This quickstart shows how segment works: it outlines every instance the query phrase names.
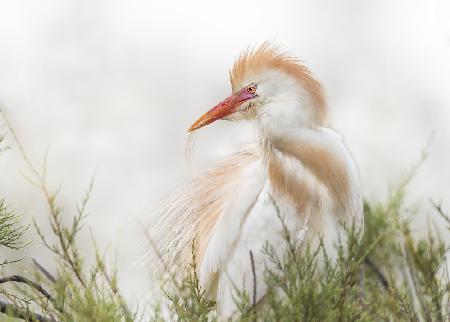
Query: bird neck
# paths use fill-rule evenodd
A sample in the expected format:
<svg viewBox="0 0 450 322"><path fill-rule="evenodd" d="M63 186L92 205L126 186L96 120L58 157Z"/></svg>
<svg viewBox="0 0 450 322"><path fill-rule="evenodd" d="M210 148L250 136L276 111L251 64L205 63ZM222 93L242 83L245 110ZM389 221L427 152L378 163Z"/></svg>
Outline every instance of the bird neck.
<svg viewBox="0 0 450 322"><path fill-rule="evenodd" d="M268 168L269 177L273 186L278 186L279 191L290 196L298 208L304 207L307 201L320 207L320 196L313 193L314 189L307 186L304 180L289 174L280 156L287 156L297 160L321 183L326 187L333 201L335 213L342 219L354 218L357 213L361 211L361 202L359 185L356 170L348 151L337 133L328 128L319 127L315 128L279 128L275 131L261 131L259 142L262 152L264 161Z"/></svg>

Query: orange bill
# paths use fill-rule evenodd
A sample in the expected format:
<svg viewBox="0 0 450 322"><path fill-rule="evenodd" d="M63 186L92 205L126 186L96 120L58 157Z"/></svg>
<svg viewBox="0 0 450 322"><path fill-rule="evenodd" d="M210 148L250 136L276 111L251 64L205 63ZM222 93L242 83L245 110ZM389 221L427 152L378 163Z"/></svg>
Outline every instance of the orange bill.
<svg viewBox="0 0 450 322"><path fill-rule="evenodd" d="M255 94L247 93L245 89L242 90L230 96L220 103L202 115L199 119L194 122L188 130L188 132L191 132L209 124L213 122L224 118L232 114L237 111L242 104L246 101L256 96Z"/></svg>

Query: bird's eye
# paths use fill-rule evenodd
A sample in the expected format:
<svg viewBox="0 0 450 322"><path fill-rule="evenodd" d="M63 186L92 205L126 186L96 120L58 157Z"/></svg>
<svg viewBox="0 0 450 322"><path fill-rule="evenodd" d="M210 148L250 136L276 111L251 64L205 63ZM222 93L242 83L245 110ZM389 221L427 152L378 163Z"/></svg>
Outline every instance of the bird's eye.
<svg viewBox="0 0 450 322"><path fill-rule="evenodd" d="M250 94L255 94L256 90L256 87L258 87L254 84L250 84L252 85L248 85L246 88L246 92Z"/></svg>

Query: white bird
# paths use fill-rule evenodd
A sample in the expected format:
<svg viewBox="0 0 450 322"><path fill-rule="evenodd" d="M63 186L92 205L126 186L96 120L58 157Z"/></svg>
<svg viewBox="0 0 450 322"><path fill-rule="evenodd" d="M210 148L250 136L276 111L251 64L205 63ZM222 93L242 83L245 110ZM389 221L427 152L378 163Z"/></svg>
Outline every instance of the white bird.
<svg viewBox="0 0 450 322"><path fill-rule="evenodd" d="M342 231L341 222L363 224L361 191L356 168L351 156L339 135L327 126L327 109L321 85L300 61L287 55L268 43L263 43L260 47L245 51L239 56L230 72L232 94L199 118L188 130L194 131L217 120L250 120L257 123L258 138L254 145L246 148L192 179L191 183L166 205L156 226L156 242L167 263L188 263L191 259L191 244L195 240L195 260L200 283L210 297L216 300L219 317L232 317L237 308L234 301L236 289L246 289L249 295L253 292L253 275L249 252L253 254L257 284L256 295L258 301L265 295L264 268L269 264L266 256L262 251L266 242L273 245L279 254L283 254L287 246L283 233L283 226L287 227L291 235L298 239L316 243L322 238L329 255L337 254L334 245Z"/></svg>

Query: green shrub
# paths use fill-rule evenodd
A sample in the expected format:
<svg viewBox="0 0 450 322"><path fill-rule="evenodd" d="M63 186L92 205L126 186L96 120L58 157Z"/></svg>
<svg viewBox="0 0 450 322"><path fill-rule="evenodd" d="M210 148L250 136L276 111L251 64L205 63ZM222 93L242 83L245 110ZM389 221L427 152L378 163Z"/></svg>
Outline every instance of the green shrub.
<svg viewBox="0 0 450 322"><path fill-rule="evenodd" d="M450 287L447 257L449 246L440 238L440 234L431 224L425 237L420 238L412 230L411 220L413 212L404 206L405 187L412 176L408 177L384 204L364 204L365 228L363 237L352 227L345 227L349 237L337 245L338 253L336 264L328 261L323 245L314 250L306 245L295 245L287 232L284 236L290 247L282 258L277 257L271 245L266 245L264 251L275 268L266 271L267 294L260 303L255 303L253 294L236 293L240 313L236 320L245 321L450 321ZM71 215L63 212L58 205L57 190L51 190L47 185L45 163L40 172L33 166L16 137L14 131L10 129L17 145L30 169L33 183L41 190L48 205L48 222L53 236L46 236L35 221L34 228L40 237L41 241L54 256L57 267L56 273L50 273L35 260L32 275L0 276L0 312L7 314L0 316L0 321L14 321L13 317L29 320L48 321L215 321L215 303L205 297L204 291L200 288L195 266L184 276L169 276L162 285L164 297L159 300L160 305L143 313L129 307L118 287L118 276L116 270L107 263L93 241L96 259L92 265L87 265L77 245L77 239L86 215L86 210L93 186L93 181L72 216L72 224L64 225L62 218ZM20 223L20 217L0 198L0 247L16 249L27 245L20 240L28 227ZM450 219L438 204L432 203L436 211L432 218L445 222L444 233L449 233ZM318 268L318 259L321 252L324 259ZM3 266L9 261L2 258ZM193 244L193 258L196 249ZM13 283L15 288L7 287Z"/></svg>

